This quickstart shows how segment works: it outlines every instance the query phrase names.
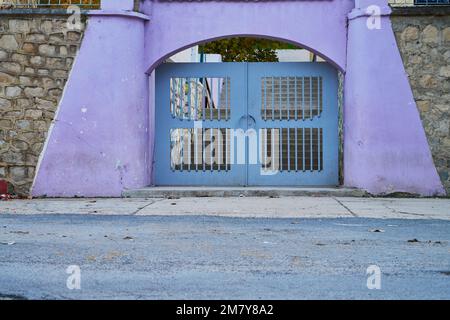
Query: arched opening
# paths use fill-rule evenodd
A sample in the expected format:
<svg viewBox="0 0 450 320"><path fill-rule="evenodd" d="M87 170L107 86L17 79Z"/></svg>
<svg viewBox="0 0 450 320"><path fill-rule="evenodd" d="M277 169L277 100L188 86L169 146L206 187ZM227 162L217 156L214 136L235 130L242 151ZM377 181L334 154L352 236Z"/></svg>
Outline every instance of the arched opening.
<svg viewBox="0 0 450 320"><path fill-rule="evenodd" d="M162 63L174 56L189 49L216 42L223 40L234 39L255 39L260 40L271 41L275 43L284 44L300 50L303 50L314 56L319 58L319 60L327 62L333 66L341 72L344 72L344 65L340 64L329 57L325 54L310 47L304 44L298 42L283 38L264 35L238 34L230 35L206 39L197 41L181 47L175 49L157 58L150 66L147 71L148 74L150 74Z"/></svg>
<svg viewBox="0 0 450 320"><path fill-rule="evenodd" d="M326 60L322 55L293 43L270 37L222 37L207 41L201 41L190 47L183 47L160 59L159 64L151 73L150 90L152 127L154 131L155 143L151 146L154 150L153 185L265 186L274 186L339 185L339 131L340 89L338 71L335 64Z"/></svg>

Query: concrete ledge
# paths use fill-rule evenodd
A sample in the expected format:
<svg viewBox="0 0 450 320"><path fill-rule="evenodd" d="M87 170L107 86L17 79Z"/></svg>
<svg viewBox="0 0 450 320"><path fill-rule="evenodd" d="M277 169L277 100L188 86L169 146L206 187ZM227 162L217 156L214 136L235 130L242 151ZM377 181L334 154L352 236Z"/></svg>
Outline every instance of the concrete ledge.
<svg viewBox="0 0 450 320"><path fill-rule="evenodd" d="M368 17L372 15L372 14L369 10L368 12L368 8L355 8L348 14L348 18L349 20L353 20L362 17ZM380 8L380 16L387 16L391 15L392 11L391 7L387 6Z"/></svg>
<svg viewBox="0 0 450 320"><path fill-rule="evenodd" d="M306 196L321 197L361 197L369 195L364 191L359 189L347 188L292 188L270 187L183 187L149 187L141 189L125 190L121 195L126 198L175 198L198 197L271 197L277 198L282 197Z"/></svg>
<svg viewBox="0 0 450 320"><path fill-rule="evenodd" d="M19 9L12 9L2 10L0 11L0 15L32 15L30 16L37 15L71 15L72 13L67 12L67 9L47 9L43 8L31 9L23 9L17 8ZM89 10L81 10L81 14L85 14L89 12Z"/></svg>
<svg viewBox="0 0 450 320"><path fill-rule="evenodd" d="M115 16L133 18L142 19L140 20L149 21L150 17L144 14L138 12L130 11L110 10L90 10L85 13L89 16Z"/></svg>
<svg viewBox="0 0 450 320"><path fill-rule="evenodd" d="M25 15L29 16L44 15L66 16L74 14L73 12L69 12L65 9L12 9L10 10L4 10L0 11L0 15L21 16ZM81 10L81 14L85 16L116 16L140 19L146 21L150 20L149 16L138 12L133 11L115 10L100 10L96 9L90 10L84 9L86 10Z"/></svg>

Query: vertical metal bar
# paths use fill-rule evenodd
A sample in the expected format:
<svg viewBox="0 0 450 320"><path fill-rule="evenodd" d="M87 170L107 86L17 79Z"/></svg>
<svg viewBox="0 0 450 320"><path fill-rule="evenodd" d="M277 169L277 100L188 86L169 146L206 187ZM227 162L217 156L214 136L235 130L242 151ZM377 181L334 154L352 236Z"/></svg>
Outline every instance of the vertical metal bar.
<svg viewBox="0 0 450 320"><path fill-rule="evenodd" d="M268 129L266 128L263 129L264 133L264 169L267 170L267 161L268 149L267 132Z"/></svg>
<svg viewBox="0 0 450 320"><path fill-rule="evenodd" d="M204 122L206 119L206 100L205 96L206 78L204 77L202 77L202 118ZM203 133L203 131L201 132ZM203 138L203 134L202 135Z"/></svg>
<svg viewBox="0 0 450 320"><path fill-rule="evenodd" d="M271 91L272 95L272 121L274 121L275 107L274 105L275 101L275 86L274 77L271 77L272 83L272 93Z"/></svg>
<svg viewBox="0 0 450 320"><path fill-rule="evenodd" d="M192 129L194 133L194 161L195 169L196 173L198 171L198 167L197 140L197 134L198 129L194 126L194 128ZM196 76L195 81L195 99L194 106L195 110L194 115L194 121L197 121L198 119L198 79Z"/></svg>
<svg viewBox="0 0 450 320"><path fill-rule="evenodd" d="M181 170L179 171L183 172L184 160L184 129L177 129L181 131L181 148L180 152L181 156Z"/></svg>
<svg viewBox="0 0 450 320"><path fill-rule="evenodd" d="M317 116L320 117L321 115L320 109L321 97L321 86L320 88L321 81L321 77L318 77L317 84L318 89L317 90Z"/></svg>
<svg viewBox="0 0 450 320"><path fill-rule="evenodd" d="M282 128L279 128L279 134L280 140L279 138L280 144L280 159L279 163L280 171L283 171L283 157L282 153L283 149L282 146L283 148L283 135Z"/></svg>
<svg viewBox="0 0 450 320"><path fill-rule="evenodd" d="M173 114L174 106L174 101L173 97L174 99L173 90L173 78L170 78L170 109L171 117L174 118L174 112Z"/></svg>
<svg viewBox="0 0 450 320"><path fill-rule="evenodd" d="M290 128L287 128L287 151L288 167L288 172L292 171L291 170L291 168L290 161L291 163L290 152Z"/></svg>
<svg viewBox="0 0 450 320"><path fill-rule="evenodd" d="M267 172L269 170L268 161L268 154L269 150L268 149L269 143L269 139L271 138L269 134L271 131L269 130L271 129L265 128L265 142L266 146L265 163L265 168ZM271 161L272 163L274 162L272 161ZM273 157L272 158L273 160Z"/></svg>
<svg viewBox="0 0 450 320"><path fill-rule="evenodd" d="M213 86L214 78L210 78L210 83L209 87L210 91L209 93L210 99L210 120L214 120L214 116L213 112L214 108L214 103Z"/></svg>
<svg viewBox="0 0 450 320"><path fill-rule="evenodd" d="M278 77L280 78L279 83L279 107L278 105L279 109L279 117L281 121L282 119L282 77Z"/></svg>
<svg viewBox="0 0 450 320"><path fill-rule="evenodd" d="M297 89L298 91L297 84L297 77L294 77L295 93L294 91L295 95L295 119L297 122L298 118L298 104Z"/></svg>
<svg viewBox="0 0 450 320"><path fill-rule="evenodd" d="M198 121L198 87L199 79L197 78L195 78L195 107L194 120L197 121Z"/></svg>
<svg viewBox="0 0 450 320"><path fill-rule="evenodd" d="M231 95L232 86L231 85L231 79L229 76L227 79L227 97L228 115L228 119L231 119L231 112L232 114L231 108L232 104Z"/></svg>
<svg viewBox="0 0 450 320"><path fill-rule="evenodd" d="M304 173L305 169L305 128L301 128L302 132L302 170Z"/></svg>
<svg viewBox="0 0 450 320"><path fill-rule="evenodd" d="M222 144L221 149L221 165L226 172L226 142L227 136L226 128L222 128L221 130L220 128Z"/></svg>
<svg viewBox="0 0 450 320"><path fill-rule="evenodd" d="M220 162L222 167L226 162L226 160L224 159L226 156L226 144L225 146L226 140L226 129L221 128L220 130L221 136L221 162ZM225 167L223 167L223 170L225 170Z"/></svg>
<svg viewBox="0 0 450 320"><path fill-rule="evenodd" d="M297 173L298 169L298 128L294 128L295 134L295 170Z"/></svg>
<svg viewBox="0 0 450 320"><path fill-rule="evenodd" d="M178 78L180 82L180 105L177 111L177 115L182 121L184 117L183 110L184 109L183 102L184 91L183 84L183 80L182 78ZM179 117L178 113L181 114L181 117Z"/></svg>
<svg viewBox="0 0 450 320"><path fill-rule="evenodd" d="M188 135L188 169L189 173L191 170L191 166L192 154L191 145L192 141L191 130L194 130L192 129L187 129Z"/></svg>
<svg viewBox="0 0 450 320"><path fill-rule="evenodd" d="M302 120L306 119L304 118L305 106L305 87L304 89L305 83L305 77L302 77Z"/></svg>
<svg viewBox="0 0 450 320"><path fill-rule="evenodd" d="M231 79L229 76L227 79L227 101L228 111L229 109L228 119L231 119L231 105L232 107L231 92L232 88L231 83Z"/></svg>
<svg viewBox="0 0 450 320"><path fill-rule="evenodd" d="M210 133L210 168L211 170L209 171L213 171L214 169L214 160L213 156L214 144L213 138L214 136L214 128L211 128Z"/></svg>
<svg viewBox="0 0 450 320"><path fill-rule="evenodd" d="M194 157L195 167L195 171L198 172L198 138L198 128L194 128L194 150L195 154Z"/></svg>
<svg viewBox="0 0 450 320"><path fill-rule="evenodd" d="M192 117L191 111L192 113L191 106L191 86L190 82L191 78L189 76L187 79L187 86L188 84L187 90L188 108L188 120L191 120L191 115Z"/></svg>
<svg viewBox="0 0 450 320"><path fill-rule="evenodd" d="M272 171L275 171L275 156L274 158L275 152L275 146L276 148L275 141L275 128L271 128L271 154L272 162Z"/></svg>
<svg viewBox="0 0 450 320"><path fill-rule="evenodd" d="M229 129L227 127L225 130L225 169L226 173L228 171L229 155L229 148L228 144L229 138L228 136L229 132L228 133Z"/></svg>
<svg viewBox="0 0 450 320"><path fill-rule="evenodd" d="M289 121L291 117L290 114L290 90L289 92L290 84L290 77L287 77L287 87L286 91L287 97L286 110L287 108L287 120Z"/></svg>
<svg viewBox="0 0 450 320"><path fill-rule="evenodd" d="M322 171L324 166L323 155L323 128L320 129L321 133L321 138L322 140L320 154L321 163Z"/></svg>
<svg viewBox="0 0 450 320"><path fill-rule="evenodd" d="M227 76L225 79L225 116L226 122L228 119L228 106L229 108L228 103L229 103L228 100L228 83L229 79Z"/></svg>
<svg viewBox="0 0 450 320"><path fill-rule="evenodd" d="M311 76L309 77L310 81L310 92L309 96L310 104L310 119L312 122L313 118L312 110L313 98L313 92L312 79L313 77Z"/></svg>
<svg viewBox="0 0 450 320"><path fill-rule="evenodd" d="M221 78L217 78L218 88L218 119L220 122L221 118L221 111L222 103L221 94L223 89L222 84ZM219 166L219 170L220 172L220 168Z"/></svg>
<svg viewBox="0 0 450 320"><path fill-rule="evenodd" d="M320 156L321 150L321 129L323 128L319 128L318 131L317 137L318 145L317 149L318 165L318 171L321 171L321 160Z"/></svg>
<svg viewBox="0 0 450 320"><path fill-rule="evenodd" d="M172 149L173 151L174 142L172 136L173 138L173 130L175 129L170 129L169 132L169 138L170 144L168 154L169 152L170 166L172 171L175 171L177 163L174 161L173 156Z"/></svg>
<svg viewBox="0 0 450 320"><path fill-rule="evenodd" d="M323 98L323 79L321 76L320 80L321 94L321 98ZM320 108L320 114L322 114L323 108L323 99L321 99Z"/></svg>
<svg viewBox="0 0 450 320"><path fill-rule="evenodd" d="M264 84L264 120L267 121L267 78L265 77L263 78Z"/></svg>
<svg viewBox="0 0 450 320"><path fill-rule="evenodd" d="M216 131L217 132L216 139L219 138L217 141L217 150L218 168L219 173L221 170L222 160L221 155L222 155L221 151L222 145L222 133L221 129L217 128Z"/></svg>
<svg viewBox="0 0 450 320"><path fill-rule="evenodd" d="M205 135L206 131L203 127L202 130L202 162L203 172L207 171L206 170L206 156L205 139Z"/></svg>
<svg viewBox="0 0 450 320"><path fill-rule="evenodd" d="M310 171L313 171L313 128L310 128Z"/></svg>

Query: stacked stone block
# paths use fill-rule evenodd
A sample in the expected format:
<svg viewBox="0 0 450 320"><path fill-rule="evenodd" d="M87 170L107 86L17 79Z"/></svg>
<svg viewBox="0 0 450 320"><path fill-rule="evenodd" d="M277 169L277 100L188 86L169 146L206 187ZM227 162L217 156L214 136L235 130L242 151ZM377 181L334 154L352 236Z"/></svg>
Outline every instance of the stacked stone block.
<svg viewBox="0 0 450 320"><path fill-rule="evenodd" d="M9 183L13 192L19 195L28 195L34 178L37 163L47 137L49 128L54 116L75 57L81 42L83 30L68 30L66 26L67 16L13 16L1 15L0 20L0 179L5 180Z"/></svg>

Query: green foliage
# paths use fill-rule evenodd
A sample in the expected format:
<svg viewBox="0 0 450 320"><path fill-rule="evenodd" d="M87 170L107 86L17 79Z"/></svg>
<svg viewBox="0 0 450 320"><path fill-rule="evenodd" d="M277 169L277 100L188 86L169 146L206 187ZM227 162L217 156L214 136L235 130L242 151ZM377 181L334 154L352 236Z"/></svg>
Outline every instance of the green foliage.
<svg viewBox="0 0 450 320"><path fill-rule="evenodd" d="M266 39L250 38L238 37L240 38L229 38L210 42L200 46L199 50L204 53L211 54L221 54L223 62L278 62L275 50L278 49L292 49L297 47L292 45Z"/></svg>

